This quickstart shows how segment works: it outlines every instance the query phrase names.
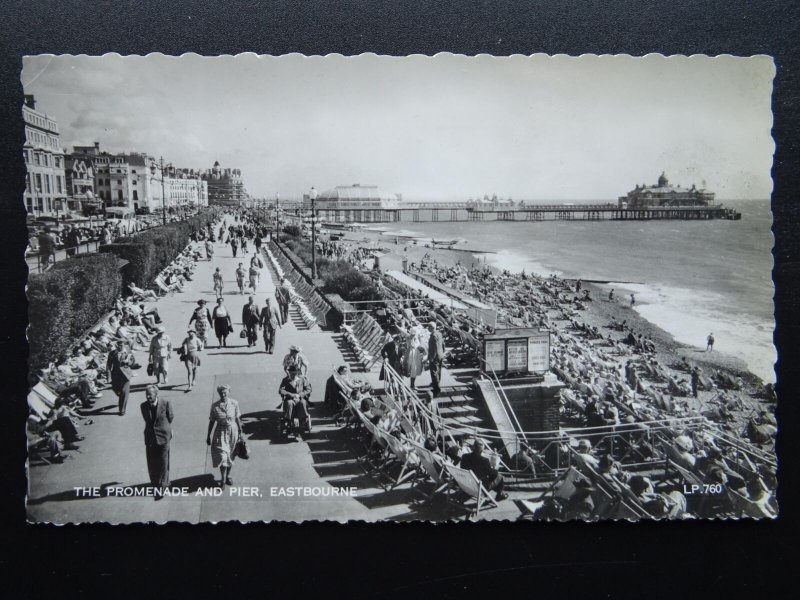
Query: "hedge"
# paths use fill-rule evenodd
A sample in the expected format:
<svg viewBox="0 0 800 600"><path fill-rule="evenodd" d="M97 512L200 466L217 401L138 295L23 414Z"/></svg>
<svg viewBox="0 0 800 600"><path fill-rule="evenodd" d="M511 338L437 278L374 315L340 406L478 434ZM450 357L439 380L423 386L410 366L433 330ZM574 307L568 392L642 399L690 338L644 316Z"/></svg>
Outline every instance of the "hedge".
<svg viewBox="0 0 800 600"><path fill-rule="evenodd" d="M30 275L28 283L29 319L28 337L30 350L29 363L33 369L45 367L48 363L59 360L83 334L109 311L120 292L122 283L116 257L108 254L86 254L58 263L45 273Z"/></svg>
<svg viewBox="0 0 800 600"><path fill-rule="evenodd" d="M84 254L57 263L45 273L29 275L28 282L29 320L28 336L30 350L29 363L32 369L38 369L65 356L74 343L109 311L119 295L128 293L127 284L132 282L141 287L149 287L159 272L174 259L188 243L191 232L205 227L209 215L201 214L181 222L171 223L142 232L135 237L125 238L100 248L100 254ZM117 257L129 262L120 272Z"/></svg>
<svg viewBox="0 0 800 600"><path fill-rule="evenodd" d="M112 244L102 246L99 251L112 253L128 262L122 272L124 287L123 293L129 294L127 286L130 282L142 288L150 287L161 270L171 263L189 242L191 231L204 228L208 219L207 215L196 215L184 221L171 223L142 232L135 236L123 238Z"/></svg>
<svg viewBox="0 0 800 600"><path fill-rule="evenodd" d="M381 296L373 280L346 261L342 260L332 260L322 257L317 257L317 270L318 278L324 281L321 291L325 294L337 294L347 301L381 301ZM285 245L302 261L307 265L311 265L311 243L298 237L292 237L286 240Z"/></svg>

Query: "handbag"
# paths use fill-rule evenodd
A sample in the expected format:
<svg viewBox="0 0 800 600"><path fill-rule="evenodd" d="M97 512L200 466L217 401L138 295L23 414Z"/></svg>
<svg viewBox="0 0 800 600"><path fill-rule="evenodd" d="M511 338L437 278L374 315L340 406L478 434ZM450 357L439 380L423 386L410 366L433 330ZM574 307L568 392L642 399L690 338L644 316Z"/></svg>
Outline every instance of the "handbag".
<svg viewBox="0 0 800 600"><path fill-rule="evenodd" d="M247 337L247 334L245 329L242 329L240 332L239 337L243 339Z"/></svg>
<svg viewBox="0 0 800 600"><path fill-rule="evenodd" d="M235 449L235 455L243 459L249 459L249 449L243 436L239 436Z"/></svg>
<svg viewBox="0 0 800 600"><path fill-rule="evenodd" d="M148 363L147 368L147 375L149 376L153 376L154 372L154 366L152 363Z"/></svg>

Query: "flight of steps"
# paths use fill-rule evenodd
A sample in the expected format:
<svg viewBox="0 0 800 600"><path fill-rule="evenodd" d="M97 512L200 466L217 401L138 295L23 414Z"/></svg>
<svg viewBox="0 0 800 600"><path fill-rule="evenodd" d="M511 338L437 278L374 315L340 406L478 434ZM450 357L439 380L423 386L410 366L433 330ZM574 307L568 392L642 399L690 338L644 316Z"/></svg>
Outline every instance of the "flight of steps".
<svg viewBox="0 0 800 600"><path fill-rule="evenodd" d="M439 413L446 421L450 427L451 434L459 441L464 438L470 438L475 434L475 427L486 428L490 426L479 400L469 388L443 388L440 395L432 401L438 406Z"/></svg>

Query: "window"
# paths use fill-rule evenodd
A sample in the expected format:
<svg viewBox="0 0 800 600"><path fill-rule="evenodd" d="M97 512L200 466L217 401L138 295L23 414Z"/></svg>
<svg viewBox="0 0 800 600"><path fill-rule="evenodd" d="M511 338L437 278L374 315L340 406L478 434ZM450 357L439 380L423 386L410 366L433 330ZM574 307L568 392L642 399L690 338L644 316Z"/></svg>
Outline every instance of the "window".
<svg viewBox="0 0 800 600"><path fill-rule="evenodd" d="M60 157L55 157L55 167L59 168L62 166Z"/></svg>
<svg viewBox="0 0 800 600"><path fill-rule="evenodd" d="M121 189L119 190L118 191L118 200L123 200L123 193Z"/></svg>
<svg viewBox="0 0 800 600"><path fill-rule="evenodd" d="M63 193L62 177L60 175L56 175L56 192L59 193Z"/></svg>
<svg viewBox="0 0 800 600"><path fill-rule="evenodd" d="M36 191L39 193L43 192L42 191L42 181L41 174L36 173L38 174L35 174L36 187Z"/></svg>
<svg viewBox="0 0 800 600"><path fill-rule="evenodd" d="M137 181L135 178L132 182L132 185L136 186L137 185Z"/></svg>
<svg viewBox="0 0 800 600"><path fill-rule="evenodd" d="M50 175L45 175L45 189L46 193L51 193L52 188L51 187L51 180Z"/></svg>
<svg viewBox="0 0 800 600"><path fill-rule="evenodd" d="M35 165L40 166L41 166L41 158L39 153L35 152L34 153L34 161Z"/></svg>
<svg viewBox="0 0 800 600"><path fill-rule="evenodd" d="M134 201L138 201L138 195L137 190L133 190L133 199Z"/></svg>

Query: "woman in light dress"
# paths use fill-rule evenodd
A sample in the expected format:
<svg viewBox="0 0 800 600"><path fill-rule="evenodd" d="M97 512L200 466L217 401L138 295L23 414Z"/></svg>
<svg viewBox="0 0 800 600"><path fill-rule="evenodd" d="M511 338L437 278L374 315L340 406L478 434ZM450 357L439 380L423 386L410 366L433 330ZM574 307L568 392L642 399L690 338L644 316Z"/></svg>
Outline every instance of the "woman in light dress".
<svg viewBox="0 0 800 600"><path fill-rule="evenodd" d="M181 346L182 356L181 360L185 363L187 374L187 392L192 389L195 381L197 368L200 364L200 360L199 353L203 350L204 346L203 342L194 329L189 329L187 332L188 336L183 341Z"/></svg>
<svg viewBox="0 0 800 600"><path fill-rule="evenodd" d="M206 444L211 446L212 463L214 468L219 467L221 477L220 486L232 485L233 481L230 474L235 456L235 451L242 429L241 416L238 402L229 396L230 386L222 385L217 388L219 399L211 406Z"/></svg>
<svg viewBox="0 0 800 600"><path fill-rule="evenodd" d="M426 347L427 343L424 334L424 330L420 325L414 324L407 335L407 349L404 358L404 365L406 374L410 379L410 385L411 389L415 389L415 380L423 371L423 364L425 356L427 352Z"/></svg>

